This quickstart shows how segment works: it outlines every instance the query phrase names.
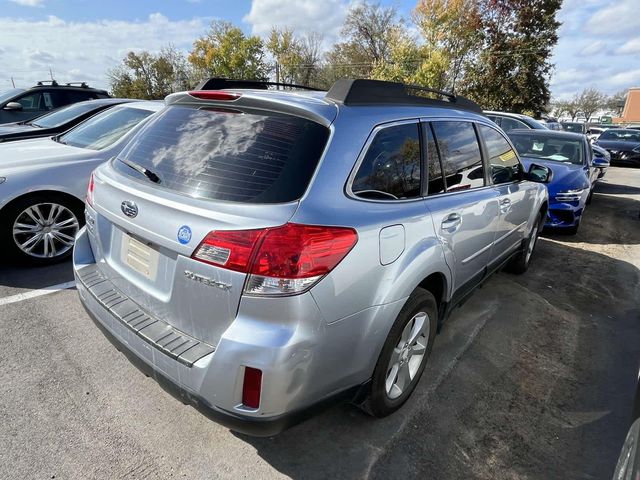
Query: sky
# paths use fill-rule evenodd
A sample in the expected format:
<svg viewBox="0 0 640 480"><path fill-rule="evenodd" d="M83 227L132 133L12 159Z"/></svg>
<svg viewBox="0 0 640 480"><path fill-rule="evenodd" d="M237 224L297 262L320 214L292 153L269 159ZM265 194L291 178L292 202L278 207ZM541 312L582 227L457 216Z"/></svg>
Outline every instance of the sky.
<svg viewBox="0 0 640 480"><path fill-rule="evenodd" d="M38 80L49 79L49 68L58 81L86 81L97 87L108 88L107 71L119 63L128 51L157 51L169 42L187 52L196 38L205 33L212 19L224 19L238 25L247 33L265 36L272 26L291 27L300 33L313 31L322 33L327 44L338 36L341 24L352 0L110 0L106 2L91 0L0 0L0 91L10 88L12 76L17 87L28 87ZM558 17L562 24L552 60L556 67L550 82L553 98L567 98L587 87L595 87L608 94L640 85L640 0L565 0ZM408 19L417 0L381 0L382 4L395 7Z"/></svg>

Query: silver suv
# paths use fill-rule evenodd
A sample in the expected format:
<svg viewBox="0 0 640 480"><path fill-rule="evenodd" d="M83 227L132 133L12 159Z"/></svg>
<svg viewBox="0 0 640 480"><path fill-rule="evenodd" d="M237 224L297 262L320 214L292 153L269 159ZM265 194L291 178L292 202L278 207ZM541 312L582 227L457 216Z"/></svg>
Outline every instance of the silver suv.
<svg viewBox="0 0 640 480"><path fill-rule="evenodd" d="M88 190L85 228L78 234L74 254L74 268L81 300L102 331L138 366L181 399L234 430L257 435L273 435L305 415L310 407L338 396L355 401L374 416L386 416L400 407L409 397L424 370L436 333L453 308L492 272L507 264L518 273L526 270L549 204L544 184L552 174L546 167L533 165L526 173L509 139L473 102L450 94L394 83L366 80L342 80L326 92L302 92L239 88L238 82L213 82L217 88L169 95L166 108L141 129L117 157L94 171Z"/></svg>

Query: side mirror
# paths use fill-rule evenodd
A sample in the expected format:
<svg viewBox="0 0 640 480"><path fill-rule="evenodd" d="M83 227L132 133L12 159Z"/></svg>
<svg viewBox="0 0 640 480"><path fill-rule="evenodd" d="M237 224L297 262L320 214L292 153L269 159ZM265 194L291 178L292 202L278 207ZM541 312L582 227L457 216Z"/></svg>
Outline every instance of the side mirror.
<svg viewBox="0 0 640 480"><path fill-rule="evenodd" d="M534 182L541 183L548 183L552 181L553 173L551 169L543 165L531 164L529 170L527 174L527 179Z"/></svg>
<svg viewBox="0 0 640 480"><path fill-rule="evenodd" d="M22 106L19 102L9 102L4 106L3 110L11 111L22 110L23 107Z"/></svg>

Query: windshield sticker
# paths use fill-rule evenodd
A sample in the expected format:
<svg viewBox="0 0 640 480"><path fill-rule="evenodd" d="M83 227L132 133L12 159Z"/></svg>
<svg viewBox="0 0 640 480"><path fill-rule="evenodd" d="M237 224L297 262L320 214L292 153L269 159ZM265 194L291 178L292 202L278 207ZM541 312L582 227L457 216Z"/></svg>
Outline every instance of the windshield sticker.
<svg viewBox="0 0 640 480"><path fill-rule="evenodd" d="M177 238L180 243L184 245L188 244L190 241L192 237L192 232L189 226L185 225L183 225L178 229Z"/></svg>

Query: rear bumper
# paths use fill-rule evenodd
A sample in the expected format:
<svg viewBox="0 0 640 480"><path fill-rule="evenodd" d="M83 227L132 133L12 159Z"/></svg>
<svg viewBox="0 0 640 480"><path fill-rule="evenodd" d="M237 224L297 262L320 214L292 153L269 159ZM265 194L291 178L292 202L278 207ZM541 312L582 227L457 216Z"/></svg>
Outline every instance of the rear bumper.
<svg viewBox="0 0 640 480"><path fill-rule="evenodd" d="M208 418L225 427L236 432L252 436L263 437L274 436L338 402L357 399L366 385L358 386L346 390L304 409L277 416L265 418L248 417L224 410L212 405L200 396L180 386L169 378L153 368L134 353L107 328L96 317L83 301L84 308L95 324L115 347L119 351L125 355L129 361L145 375L154 379L163 389L185 405L190 405Z"/></svg>
<svg viewBox="0 0 640 480"><path fill-rule="evenodd" d="M154 379L166 390L182 402L193 406L209 418L235 431L256 436L271 436L306 418L317 410L338 400L353 399L369 376L344 378L344 370L331 368L331 376L321 369L332 363L323 349L329 348L343 366L347 357L353 355L350 343L345 343L343 349L335 349L335 338L327 338L311 309L305 305L306 318L291 327L296 331L292 334L281 324L257 323L255 317L249 315L239 316L215 348L209 345L196 346L189 350L171 352L171 347L162 340L145 337L144 317L139 325L128 321L137 314L127 316L124 307L133 300L96 295L97 289L91 286L96 280L95 274L87 273L100 271L89 242L87 232L84 228L78 235L74 252L74 272L81 302L95 323L110 341L142 371ZM241 403L244 366L260 368L263 372L262 396L259 410L247 410ZM314 322L313 328L306 334L308 320ZM342 332L336 328L334 335L344 339ZM198 341L176 330L188 340ZM199 348L203 349L195 355L187 355ZM259 343L265 336L273 341ZM178 339L173 345L180 344L185 339ZM161 324L163 320L155 319L155 324Z"/></svg>

